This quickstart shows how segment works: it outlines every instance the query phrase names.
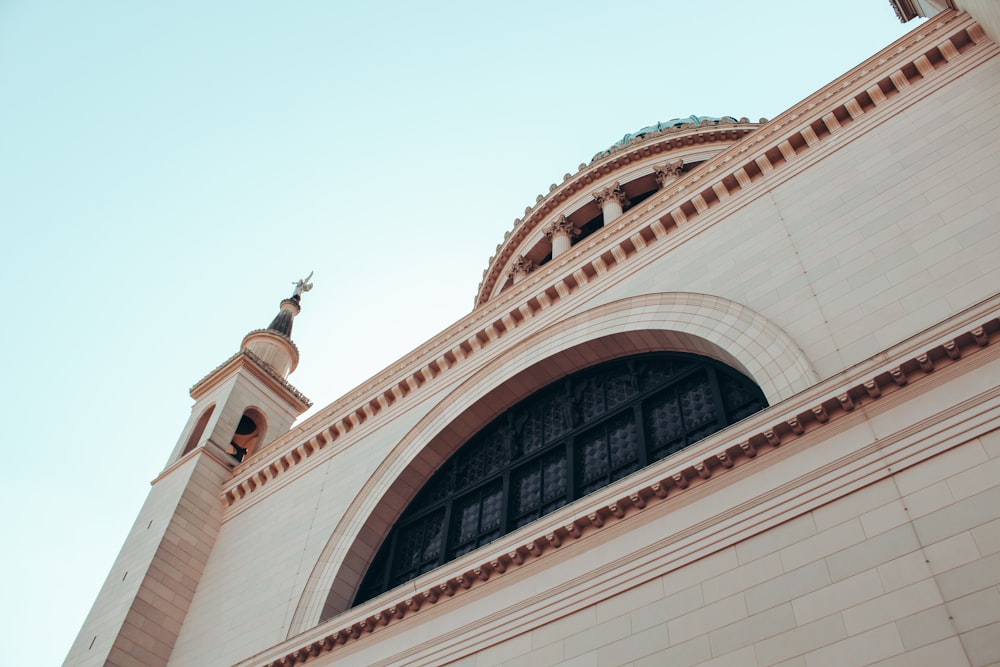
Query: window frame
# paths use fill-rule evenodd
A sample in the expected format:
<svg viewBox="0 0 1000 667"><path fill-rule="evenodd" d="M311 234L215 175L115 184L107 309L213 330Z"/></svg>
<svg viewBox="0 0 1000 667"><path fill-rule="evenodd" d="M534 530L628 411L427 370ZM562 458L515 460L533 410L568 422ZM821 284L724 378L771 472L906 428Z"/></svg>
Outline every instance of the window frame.
<svg viewBox="0 0 1000 667"><path fill-rule="evenodd" d="M475 550L546 515L698 442L703 438L769 406L761 388L743 373L709 357L679 352L652 352L618 358L572 373L537 390L497 416L458 447L429 478L401 514L370 563L353 602L355 606ZM670 391L680 405L680 386L704 372L714 417L697 428L680 430L680 444L657 458L647 435L648 405ZM443 509L440 548L435 564L422 559L420 564L397 571L397 551L401 534ZM598 428L604 428L608 469L599 485L593 487L596 477L585 486L578 475L578 442ZM635 433L636 457L614 470L607 434L608 425L628 414ZM496 470L486 472L473 481L455 487L456 470L464 457L470 458L496 447L506 448L504 463ZM516 474L533 464L540 472L537 509L515 515L512 481ZM459 503L476 494L480 497L476 535L460 542L454 539L453 512ZM500 480L501 491L499 533L486 540L482 527L484 489ZM543 460L561 450L564 469L564 489L562 497L545 502ZM730 419L718 376L724 373L751 397L731 410L745 413L738 419ZM589 418L582 417L581 401L588 384L600 377L603 411ZM541 419L541 445L526 454L515 440L529 418ZM545 422L546 410L561 399L565 430L549 440ZM635 392L609 409L608 388L612 381L628 375ZM657 364L680 364L680 368L663 380L644 387L639 375ZM452 488L443 495L436 494L441 484ZM537 515L517 525L520 520L537 511ZM747 413L746 408L756 403L760 406Z"/></svg>

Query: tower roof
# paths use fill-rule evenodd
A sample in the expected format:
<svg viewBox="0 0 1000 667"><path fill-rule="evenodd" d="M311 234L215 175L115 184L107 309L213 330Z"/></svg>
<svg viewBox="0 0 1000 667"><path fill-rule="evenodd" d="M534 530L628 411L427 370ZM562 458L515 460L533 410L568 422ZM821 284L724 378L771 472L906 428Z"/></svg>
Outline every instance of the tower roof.
<svg viewBox="0 0 1000 667"><path fill-rule="evenodd" d="M290 339L295 316L300 312L301 306L300 294L296 294L291 297L282 301L280 310L268 326L267 330L273 331L282 335Z"/></svg>

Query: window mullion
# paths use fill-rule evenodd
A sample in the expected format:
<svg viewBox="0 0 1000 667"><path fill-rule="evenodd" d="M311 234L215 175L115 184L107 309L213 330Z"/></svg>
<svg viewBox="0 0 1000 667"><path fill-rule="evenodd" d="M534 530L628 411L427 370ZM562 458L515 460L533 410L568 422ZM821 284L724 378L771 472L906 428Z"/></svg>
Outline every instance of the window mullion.
<svg viewBox="0 0 1000 667"><path fill-rule="evenodd" d="M717 375L716 369L711 366L707 366L709 381L712 392L716 415L716 429L719 430L726 427L729 423L729 418L726 412Z"/></svg>
<svg viewBox="0 0 1000 667"><path fill-rule="evenodd" d="M636 423L637 447L639 460L638 462L640 470L647 466L650 458L647 450L645 436L645 429L643 405L642 399L636 401L633 407L633 417Z"/></svg>
<svg viewBox="0 0 1000 667"><path fill-rule="evenodd" d="M510 477L512 469L509 465L502 474L501 518L500 525L501 535L511 532L512 528L510 521L510 506L513 501L510 492Z"/></svg>
<svg viewBox="0 0 1000 667"><path fill-rule="evenodd" d="M395 556L398 542L399 532L394 530L388 535L390 542L385 571L381 588L383 592L389 590L393 579L396 574L396 560Z"/></svg>
<svg viewBox="0 0 1000 667"><path fill-rule="evenodd" d="M457 497L452 496L444 506L444 512L442 532L442 546L440 552L438 566L450 560L451 542L451 533L452 527L451 514L452 506Z"/></svg>
<svg viewBox="0 0 1000 667"><path fill-rule="evenodd" d="M567 504L572 502L577 499L578 495L577 486L577 479L575 471L574 440L576 433L574 433L565 439L564 445L567 467Z"/></svg>

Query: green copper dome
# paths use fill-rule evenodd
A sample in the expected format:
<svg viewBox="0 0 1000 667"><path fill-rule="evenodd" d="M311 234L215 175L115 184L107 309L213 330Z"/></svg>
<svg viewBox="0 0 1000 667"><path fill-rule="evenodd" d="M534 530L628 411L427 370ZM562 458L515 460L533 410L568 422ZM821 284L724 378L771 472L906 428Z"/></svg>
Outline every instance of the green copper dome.
<svg viewBox="0 0 1000 667"><path fill-rule="evenodd" d="M609 153L612 149L626 146L632 140L671 128L678 128L688 125L695 127L701 126L703 123L713 125L734 123L741 122L732 116L715 117L690 115L689 117L675 118L642 128L634 132L625 134L623 138L595 157L600 157Z"/></svg>

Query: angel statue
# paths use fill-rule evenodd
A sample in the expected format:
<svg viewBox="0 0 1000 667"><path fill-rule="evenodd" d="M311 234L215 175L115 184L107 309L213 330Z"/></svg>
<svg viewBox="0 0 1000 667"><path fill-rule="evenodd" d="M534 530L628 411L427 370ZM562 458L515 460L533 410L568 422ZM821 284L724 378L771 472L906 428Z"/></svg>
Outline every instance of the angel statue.
<svg viewBox="0 0 1000 667"><path fill-rule="evenodd" d="M293 293L293 297L299 297L304 293L310 291L313 287L313 283L309 282L314 272L311 271L309 275L305 279L301 279L296 282L292 283L295 287Z"/></svg>

